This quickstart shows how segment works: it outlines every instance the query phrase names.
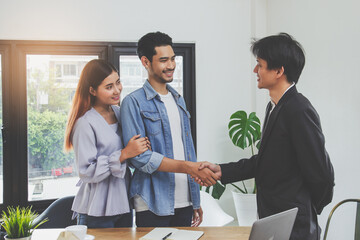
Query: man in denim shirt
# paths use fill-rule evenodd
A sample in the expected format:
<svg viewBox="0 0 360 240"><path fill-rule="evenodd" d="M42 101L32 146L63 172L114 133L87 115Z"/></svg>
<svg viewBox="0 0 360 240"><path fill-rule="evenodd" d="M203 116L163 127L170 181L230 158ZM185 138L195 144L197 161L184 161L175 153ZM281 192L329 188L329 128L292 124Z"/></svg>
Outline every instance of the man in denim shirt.
<svg viewBox="0 0 360 240"><path fill-rule="evenodd" d="M138 42L138 55L148 74L148 79L142 87L128 95L123 101L121 107L121 119L124 143L128 141L131 137L137 134L148 137L151 143L152 149L130 160L131 164L135 169L130 188L130 197L134 199L134 204L136 212L136 224L140 227L190 226L193 220L193 226L198 226L202 220L202 211L200 205L199 186L189 175L203 179L207 185L215 184L217 177L210 169L198 170L200 163L196 163L196 157L192 139L189 119L190 115L186 108L184 99L171 87L167 83L172 82L175 65L175 56L172 46L172 39L166 34L159 32L145 34Z"/></svg>

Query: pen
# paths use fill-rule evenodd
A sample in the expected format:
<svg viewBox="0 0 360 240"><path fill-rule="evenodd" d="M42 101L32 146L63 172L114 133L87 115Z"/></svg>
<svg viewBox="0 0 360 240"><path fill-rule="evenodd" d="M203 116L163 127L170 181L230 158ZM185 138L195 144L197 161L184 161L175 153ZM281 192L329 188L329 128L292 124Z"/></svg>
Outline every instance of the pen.
<svg viewBox="0 0 360 240"><path fill-rule="evenodd" d="M172 233L171 231L169 234L168 234L164 237L161 239L163 240L167 239Z"/></svg>

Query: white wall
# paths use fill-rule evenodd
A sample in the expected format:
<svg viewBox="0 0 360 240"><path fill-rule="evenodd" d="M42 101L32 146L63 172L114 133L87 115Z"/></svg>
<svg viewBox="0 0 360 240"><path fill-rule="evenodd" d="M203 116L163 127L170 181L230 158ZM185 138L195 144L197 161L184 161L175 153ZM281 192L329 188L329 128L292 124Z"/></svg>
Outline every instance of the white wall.
<svg viewBox="0 0 360 240"><path fill-rule="evenodd" d="M356 150L360 145L360 128L356 126L360 113L357 105L360 99L358 92L360 85L360 77L357 73L360 51L360 17L357 13L360 3L355 0L297 0L197 0L169 1L163 0L143 1L105 0L101 1L89 0L65 1L16 0L10 1L0 0L0 39L65 40L102 41L136 41L145 33L158 30L168 33L177 42L196 42L197 127L198 157L200 161L222 162L233 161L249 154L232 145L227 134L227 124L229 116L237 109L256 110L262 120L268 97L266 91L256 89L256 84L252 71L254 60L249 51L251 37L260 37L284 31L293 35L305 47L307 62L297 88L310 99L320 115L326 140L326 145L335 169L336 181L334 201L330 206L346 197L360 197L359 179L360 161ZM230 193L228 189L220 204L226 211L235 216ZM328 206L320 217L320 225L325 227L325 218L330 210Z"/></svg>
<svg viewBox="0 0 360 240"><path fill-rule="evenodd" d="M360 112L358 104L360 100L360 75L356 73L359 68L360 44L360 16L357 11L360 7L360 2L355 0L332 1L320 0L303 0L299 1L291 0L270 0L268 4L268 22L268 34L273 34L283 31L292 34L303 46L306 52L306 64L297 88L311 101L321 117L322 126L326 141L326 146L335 169L335 192L333 201L320 216L320 225L324 227L329 212L336 203L345 198L360 198L359 176L360 164L360 159L358 151L360 144L359 136L360 130L357 123L360 117ZM353 239L353 234L346 238L341 231L349 224L342 222L342 227L337 229L339 236L330 239Z"/></svg>

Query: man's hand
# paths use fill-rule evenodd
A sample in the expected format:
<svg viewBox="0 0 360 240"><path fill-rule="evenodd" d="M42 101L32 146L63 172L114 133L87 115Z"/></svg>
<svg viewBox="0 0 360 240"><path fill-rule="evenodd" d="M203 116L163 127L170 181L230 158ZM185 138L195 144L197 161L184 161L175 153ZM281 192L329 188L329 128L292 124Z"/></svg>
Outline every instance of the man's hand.
<svg viewBox="0 0 360 240"><path fill-rule="evenodd" d="M201 163L199 162L193 162L180 160L176 160L165 157L161 161L160 165L157 170L159 171L168 172L184 173L188 174L194 179L198 179L202 182L203 186L211 186L215 184L219 178L213 171L206 167L202 168L204 169L199 170Z"/></svg>
<svg viewBox="0 0 360 240"><path fill-rule="evenodd" d="M194 227L198 227L201 223L203 220L203 212L201 207L198 209L194 209L193 214L191 226Z"/></svg>
<svg viewBox="0 0 360 240"><path fill-rule="evenodd" d="M188 167L188 169L187 173L190 174L193 179L199 179L203 186L210 186L214 185L219 178L211 169L204 167L203 167L200 169L202 163L200 162L186 162Z"/></svg>
<svg viewBox="0 0 360 240"><path fill-rule="evenodd" d="M202 171L207 168L208 169L209 169L217 176L217 180L219 180L220 179L222 175L221 168L219 165L213 163L207 162L200 162L199 170ZM208 186L208 184L202 181L203 180L195 176L194 180L199 184L202 186Z"/></svg>
<svg viewBox="0 0 360 240"><path fill-rule="evenodd" d="M201 163L199 167L199 170L201 170L205 168L208 168L214 172L218 177L220 179L222 175L221 168L219 165L205 161L203 162L199 162Z"/></svg>

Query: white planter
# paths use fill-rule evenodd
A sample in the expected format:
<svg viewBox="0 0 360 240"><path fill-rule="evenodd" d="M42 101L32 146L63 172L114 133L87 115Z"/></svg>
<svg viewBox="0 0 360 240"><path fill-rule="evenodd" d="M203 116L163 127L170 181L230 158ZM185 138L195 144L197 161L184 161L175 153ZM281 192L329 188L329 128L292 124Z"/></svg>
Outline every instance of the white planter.
<svg viewBox="0 0 360 240"><path fill-rule="evenodd" d="M252 226L253 222L257 220L258 218L257 209L256 194L245 194L237 192L232 191L232 193L234 201L239 226Z"/></svg>
<svg viewBox="0 0 360 240"><path fill-rule="evenodd" d="M31 235L27 237L17 238L8 238L6 234L4 238L6 240L31 240Z"/></svg>

